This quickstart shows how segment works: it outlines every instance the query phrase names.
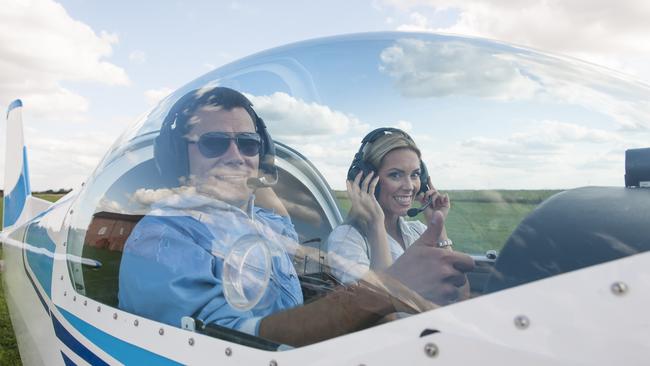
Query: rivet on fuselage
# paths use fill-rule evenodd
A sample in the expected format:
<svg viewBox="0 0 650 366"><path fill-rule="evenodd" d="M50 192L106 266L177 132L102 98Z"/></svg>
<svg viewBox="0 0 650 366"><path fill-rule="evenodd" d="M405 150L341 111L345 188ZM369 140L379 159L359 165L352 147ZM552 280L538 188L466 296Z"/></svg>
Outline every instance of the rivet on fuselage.
<svg viewBox="0 0 650 366"><path fill-rule="evenodd" d="M97 308L97 312L101 312L101 308L99 305Z"/></svg>
<svg viewBox="0 0 650 366"><path fill-rule="evenodd" d="M432 358L437 356L439 352L439 350L437 346L433 343L427 343L424 348L424 351L427 356Z"/></svg>
<svg viewBox="0 0 650 366"><path fill-rule="evenodd" d="M227 347L225 350L225 354L226 356L230 356L232 355L232 351L231 348Z"/></svg>
<svg viewBox="0 0 650 366"><path fill-rule="evenodd" d="M618 281L611 285L611 290L615 295L619 295L620 296L626 294L628 291L628 286L624 282Z"/></svg>
<svg viewBox="0 0 650 366"><path fill-rule="evenodd" d="M189 338L188 340L188 344L191 346L193 346L195 342L193 338Z"/></svg>
<svg viewBox="0 0 650 366"><path fill-rule="evenodd" d="M269 366L276 366L278 365L277 361L273 360L271 360L269 364Z"/></svg>
<svg viewBox="0 0 650 366"><path fill-rule="evenodd" d="M530 322L529 318L524 315L520 315L516 317L515 316L514 323L517 329L526 329L530 326Z"/></svg>
<svg viewBox="0 0 650 366"><path fill-rule="evenodd" d="M135 319L133 325L134 323L135 328L136 327L139 325L139 321L136 319Z"/></svg>
<svg viewBox="0 0 650 366"><path fill-rule="evenodd" d="M113 319L117 319L118 318L118 314L116 313L113 314Z"/></svg>
<svg viewBox="0 0 650 366"><path fill-rule="evenodd" d="M86 306L87 304L87 300L84 300L84 301L83 305Z"/></svg>
<svg viewBox="0 0 650 366"><path fill-rule="evenodd" d="M161 335L164 335L164 329L162 328L160 328L158 332L160 336Z"/></svg>

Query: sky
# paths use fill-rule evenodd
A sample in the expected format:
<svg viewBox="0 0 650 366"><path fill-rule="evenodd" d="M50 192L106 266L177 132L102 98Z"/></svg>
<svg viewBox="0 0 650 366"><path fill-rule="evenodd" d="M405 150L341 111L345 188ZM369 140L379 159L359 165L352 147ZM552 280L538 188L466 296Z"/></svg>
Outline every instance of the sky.
<svg viewBox="0 0 650 366"><path fill-rule="evenodd" d="M48 0L5 0L0 8L0 107L5 108L17 97L25 104L23 116L33 190L77 188L92 171L111 144L130 123L170 92L208 71L245 56L280 45L318 37L369 31L428 31L485 37L574 57L619 71L647 82L650 78L650 2L634 0L609 1L601 0L523 0L515 2L500 0L486 2L470 0L379 0L290 2L286 1L110 1L67 0L58 2ZM0 180L4 181L4 151L0 150ZM0 131L0 141L5 142L4 127Z"/></svg>

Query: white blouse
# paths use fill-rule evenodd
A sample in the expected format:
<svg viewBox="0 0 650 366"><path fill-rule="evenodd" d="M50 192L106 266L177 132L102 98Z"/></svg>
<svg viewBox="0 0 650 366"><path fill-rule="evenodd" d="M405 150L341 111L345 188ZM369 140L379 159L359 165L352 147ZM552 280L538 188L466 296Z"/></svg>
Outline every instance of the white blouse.
<svg viewBox="0 0 650 366"><path fill-rule="evenodd" d="M357 229L350 225L345 224L337 227L332 231L327 240L327 262L330 268L331 273L335 278L343 283L350 283L358 280L370 269L370 263L371 249L366 239ZM407 248L420 237L427 227L419 221L407 221L400 217L398 221L405 246ZM400 244L389 235L387 235L387 239L391 256L393 261L403 254L404 250Z"/></svg>

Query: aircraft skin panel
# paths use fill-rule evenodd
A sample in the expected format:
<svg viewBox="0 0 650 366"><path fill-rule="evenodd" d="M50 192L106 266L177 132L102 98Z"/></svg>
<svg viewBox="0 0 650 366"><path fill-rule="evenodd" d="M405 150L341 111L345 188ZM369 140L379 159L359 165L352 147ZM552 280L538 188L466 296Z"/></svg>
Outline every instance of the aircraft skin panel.
<svg viewBox="0 0 650 366"><path fill-rule="evenodd" d="M6 146L5 165L5 179L4 186L5 190L3 220L3 227L9 227L16 224L24 209L27 198L31 193L27 162L27 153L24 144L21 110L22 112L22 101L16 100L9 106L7 114Z"/></svg>
<svg viewBox="0 0 650 366"><path fill-rule="evenodd" d="M6 119L7 124L6 129L6 136L5 175L4 188L15 187L23 169L23 160L21 159L24 145L22 122L22 102L16 99L8 108Z"/></svg>
<svg viewBox="0 0 650 366"><path fill-rule="evenodd" d="M8 227L14 225L17 221L24 209L27 197L31 193L27 176L27 174L23 164L23 169L14 187L7 192L9 192L4 198L4 208L3 227ZM26 149L23 147L23 158L26 162Z"/></svg>
<svg viewBox="0 0 650 366"><path fill-rule="evenodd" d="M89 364L96 365L108 365L117 363L132 364L163 365L181 365L178 363L118 339L96 328L61 308L56 308L57 311L50 313L53 304L47 289L43 284L50 284L34 272L32 266L32 262L29 269L25 263L24 270L27 278L31 284L32 290L37 296L42 309L51 319L52 328L46 327L54 331L55 336L69 350ZM52 262L50 257L30 251L24 257L32 255L38 256L39 265L43 264L42 258L46 258L46 265ZM109 360L107 361L90 349L86 345L96 348L102 353L106 352ZM25 363L26 365L33 364L52 364L53 360L48 358L47 362ZM76 364L66 355L67 360L63 358L64 364ZM74 336L69 328L83 337ZM35 346L30 350L36 350L40 348ZM37 230L46 232L42 227ZM48 277L51 278L51 266ZM48 235L40 233L36 236ZM35 237L28 234L29 239ZM37 267L40 273L43 269ZM19 339L24 342L24 338Z"/></svg>
<svg viewBox="0 0 650 366"><path fill-rule="evenodd" d="M25 241L35 248L25 251L26 265L29 265L36 279L44 290L47 297L51 298L52 273L53 267L53 256L56 246L48 234L47 229L41 226L37 220L28 227Z"/></svg>
<svg viewBox="0 0 650 366"><path fill-rule="evenodd" d="M61 358L58 349L54 347L54 333L51 324L50 315L45 305L48 299L41 297L41 291L35 290L41 283L32 283L32 277L28 276L24 261L24 254L21 247L13 245L6 245L6 240L3 244L3 253L5 264L5 271L3 275L6 298L18 344L23 365L52 365L61 364Z"/></svg>

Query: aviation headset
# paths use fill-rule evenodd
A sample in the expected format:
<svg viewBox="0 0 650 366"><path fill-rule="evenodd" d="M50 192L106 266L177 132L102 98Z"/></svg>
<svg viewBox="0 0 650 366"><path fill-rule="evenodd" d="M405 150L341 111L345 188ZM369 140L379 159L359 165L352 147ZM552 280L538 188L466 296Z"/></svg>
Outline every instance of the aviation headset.
<svg viewBox="0 0 650 366"><path fill-rule="evenodd" d="M347 174L347 179L353 181L359 172L362 171L363 173L362 179L366 177L371 171L377 173L377 168L365 159L365 154L369 144L370 145L383 136L391 134L399 134L401 135L415 144L414 140L405 131L395 128L379 128L372 131L365 136L358 151L355 155ZM418 193L425 192L429 189L428 182L428 170L420 157L420 189ZM375 193L378 194L379 190L379 184Z"/></svg>
<svg viewBox="0 0 650 366"><path fill-rule="evenodd" d="M189 130L188 121L197 110L204 106L221 106L228 110L238 107L244 108L253 120L256 132L260 135L261 145L259 156L259 169L277 178L277 169L275 165L275 149L273 141L262 118L258 116L252 107L252 103L242 94L232 89L224 87L215 87L210 89L197 89L186 94L173 105L164 120L159 134L154 141L154 157L156 165L163 178L173 185L178 185L180 177L189 177L189 159L187 149L187 134Z"/></svg>

